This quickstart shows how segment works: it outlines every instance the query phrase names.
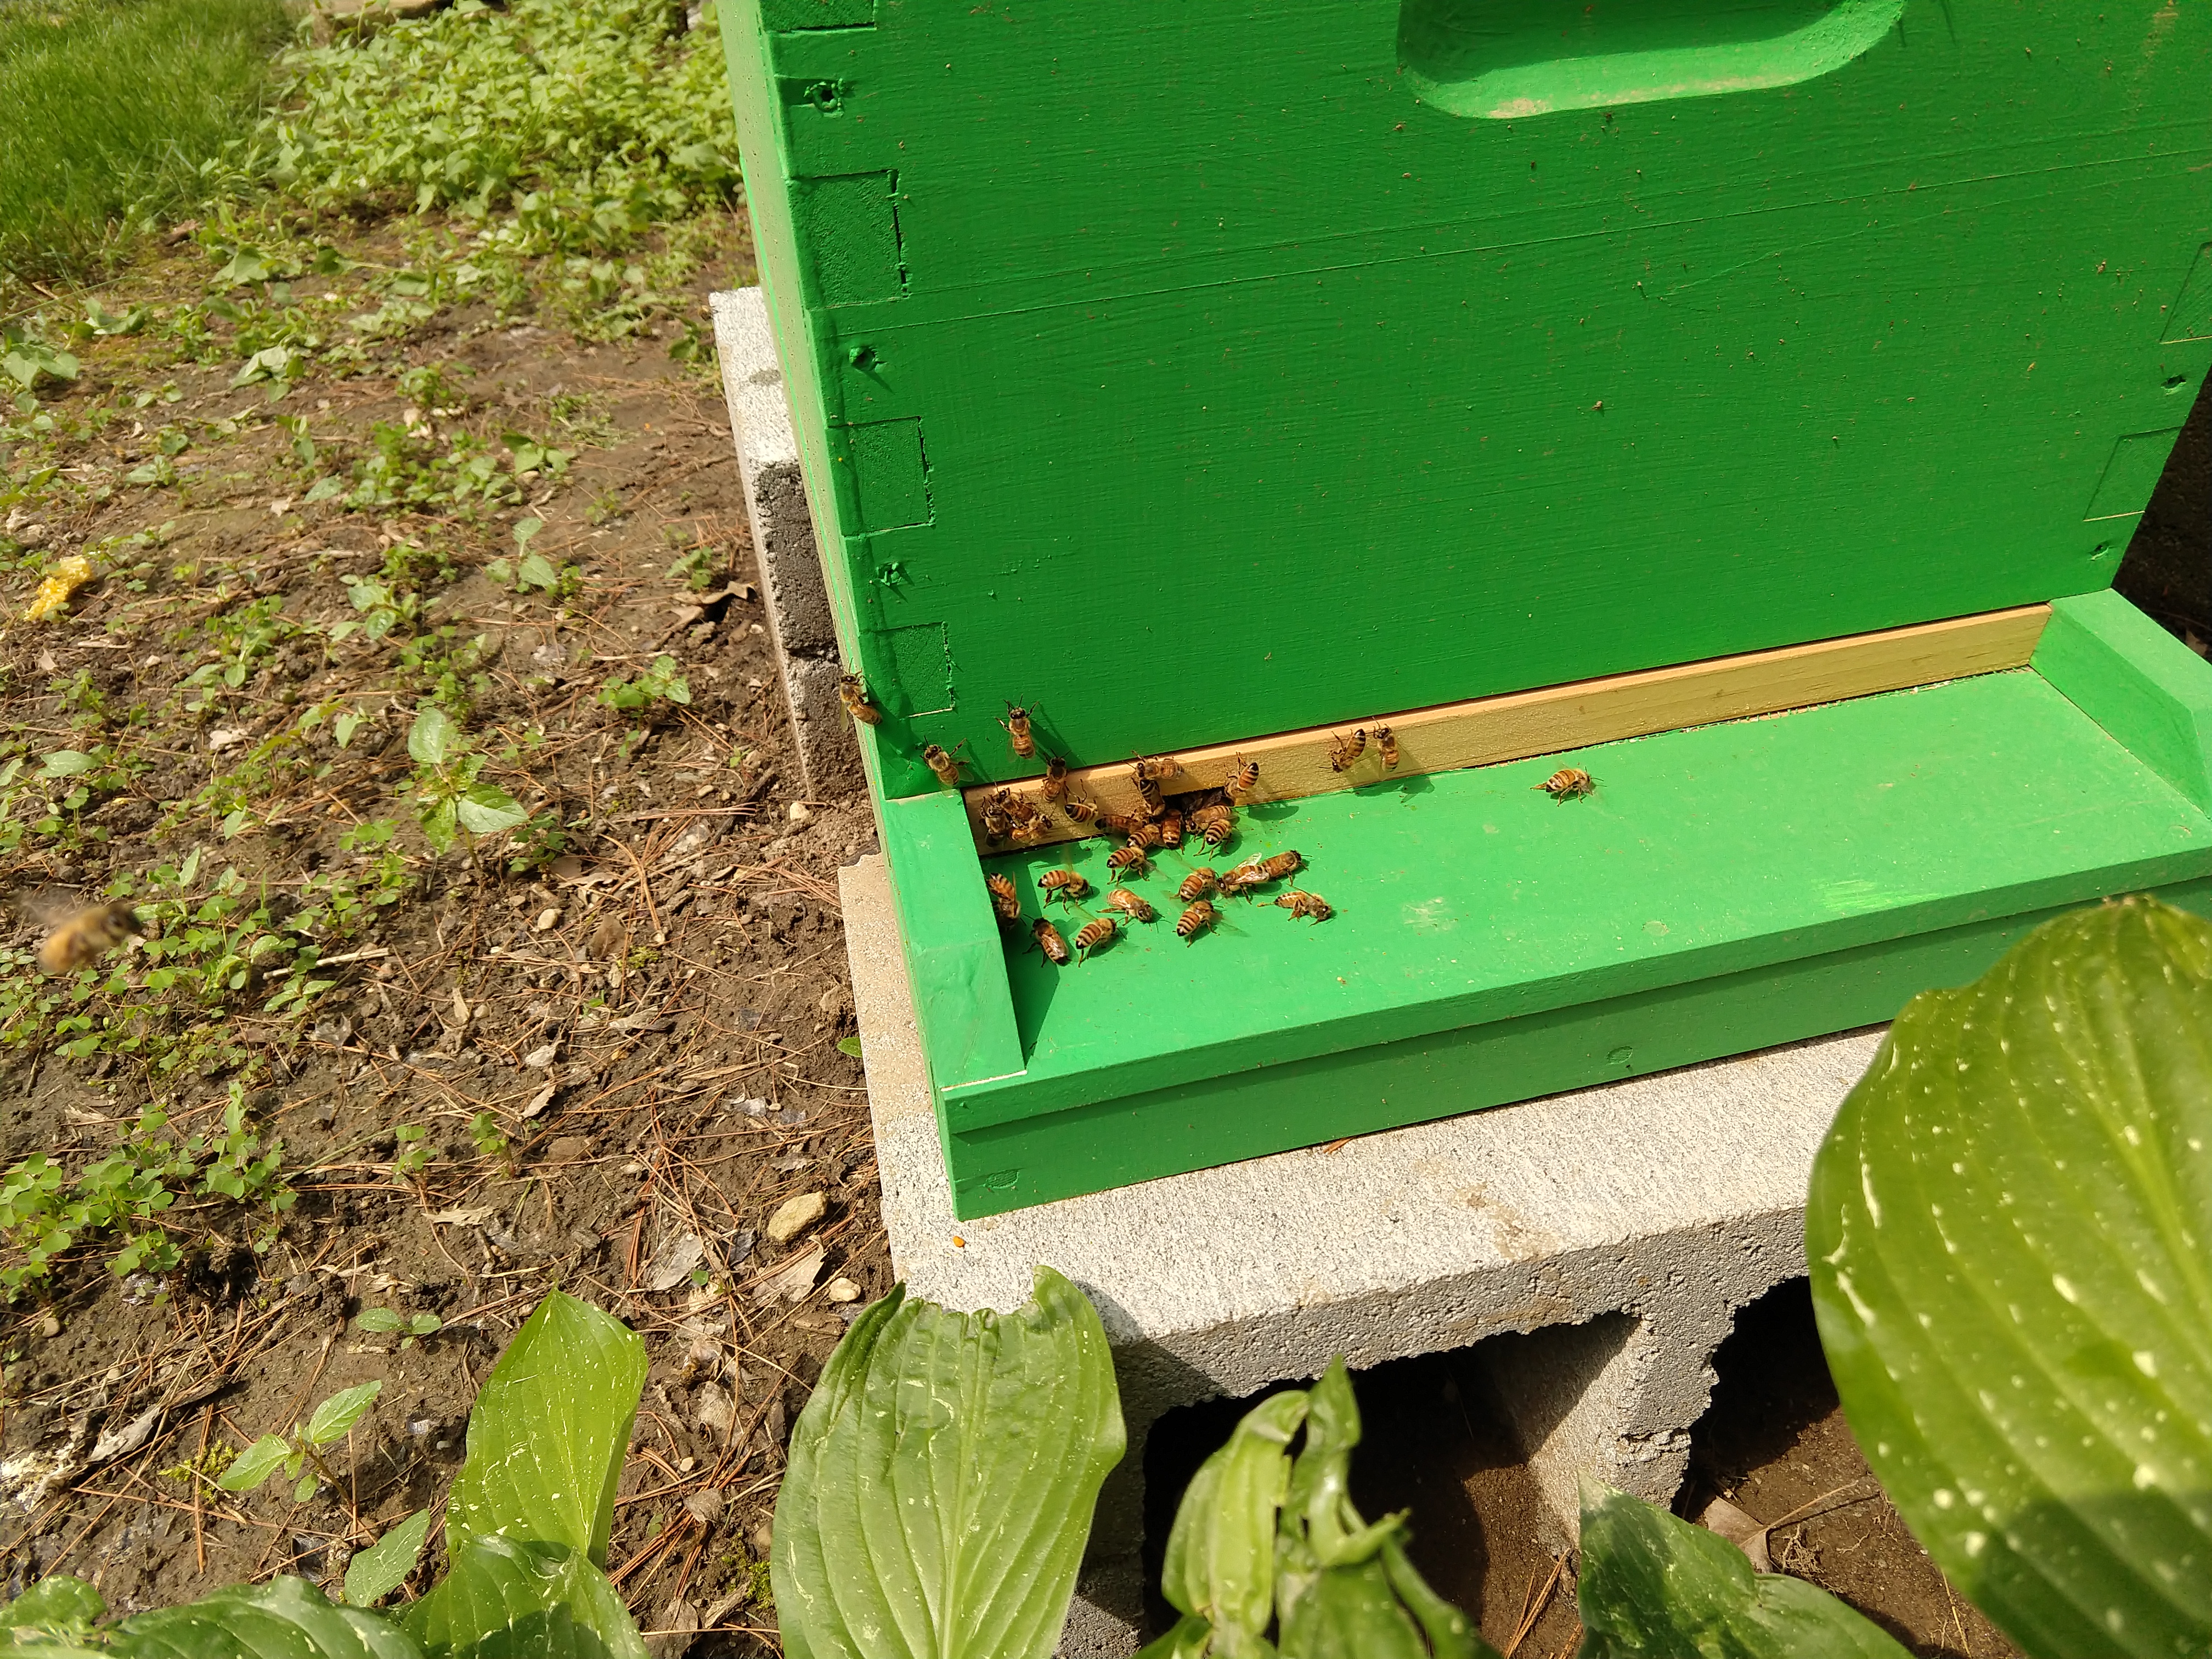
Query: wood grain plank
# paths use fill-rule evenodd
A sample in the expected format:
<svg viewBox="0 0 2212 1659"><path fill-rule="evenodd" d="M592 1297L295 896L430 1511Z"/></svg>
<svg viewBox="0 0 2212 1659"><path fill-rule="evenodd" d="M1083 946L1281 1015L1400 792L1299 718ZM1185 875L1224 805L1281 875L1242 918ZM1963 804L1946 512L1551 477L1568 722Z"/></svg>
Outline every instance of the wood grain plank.
<svg viewBox="0 0 2212 1659"><path fill-rule="evenodd" d="M1293 799L1434 772L1489 764L2017 668L2028 664L2051 612L2049 605L2034 605L1910 627L1376 716L1365 722L1304 729L1178 752L1182 772L1164 786L1170 793L1221 787L1242 762L1257 762L1261 771L1256 801ZM1071 769L1068 792L1114 814L1141 810L1129 764L1119 763ZM972 832L986 854L1007 850L982 829L982 804L999 787L983 784L963 791ZM1354 765L1340 774L1330 766L1334 745L1358 728L1370 738ZM1047 806L1051 828L1031 845L1048 845L1094 834ZM1400 764L1387 770L1372 735L1377 725L1389 726L1396 737ZM1008 787L1018 797L1042 802L1042 784L1034 779Z"/></svg>

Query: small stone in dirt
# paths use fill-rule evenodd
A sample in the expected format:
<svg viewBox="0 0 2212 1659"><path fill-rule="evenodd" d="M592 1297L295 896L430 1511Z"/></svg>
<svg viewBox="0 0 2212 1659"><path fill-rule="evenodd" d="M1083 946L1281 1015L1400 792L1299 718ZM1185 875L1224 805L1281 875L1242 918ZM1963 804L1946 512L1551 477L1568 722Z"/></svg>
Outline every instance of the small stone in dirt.
<svg viewBox="0 0 2212 1659"><path fill-rule="evenodd" d="M769 1555L772 1547L772 1526L769 1520L763 1519L753 1527L749 1534L748 1540L756 1556L763 1559Z"/></svg>
<svg viewBox="0 0 2212 1659"><path fill-rule="evenodd" d="M551 1141L547 1149L547 1158L550 1162L559 1163L579 1161L591 1158L592 1146L586 1137L571 1135L559 1137Z"/></svg>
<svg viewBox="0 0 2212 1659"><path fill-rule="evenodd" d="M742 1112L747 1116L758 1118L769 1115L772 1109L770 1103L766 1100L748 1097L735 1100L732 1103L735 1109Z"/></svg>
<svg viewBox="0 0 2212 1659"><path fill-rule="evenodd" d="M554 1063L557 1055L558 1042L546 1043L533 1050L524 1058L523 1064L528 1069L548 1070Z"/></svg>
<svg viewBox="0 0 2212 1659"><path fill-rule="evenodd" d="M343 1048L350 1042L354 1029L350 1018L342 1015L336 1018L318 1021L313 1029L314 1041Z"/></svg>
<svg viewBox="0 0 2212 1659"><path fill-rule="evenodd" d="M804 802L793 801L788 809L788 820L796 824L803 824L810 822L814 815L811 811Z"/></svg>
<svg viewBox="0 0 2212 1659"><path fill-rule="evenodd" d="M602 919L591 933L588 945L590 954L595 958L603 960L611 959L622 953L628 934L620 921L612 915Z"/></svg>
<svg viewBox="0 0 2212 1659"><path fill-rule="evenodd" d="M861 1294L860 1287L849 1278L841 1277L835 1279L825 1288L824 1295L830 1303L845 1304L857 1301Z"/></svg>
<svg viewBox="0 0 2212 1659"><path fill-rule="evenodd" d="M784 1108L776 1114L775 1120L779 1126L789 1127L805 1124L807 1115L803 1109L794 1106Z"/></svg>
<svg viewBox="0 0 2212 1659"><path fill-rule="evenodd" d="M50 1311L41 1317L38 1328L40 1336L50 1340L59 1336L62 1330L61 1322L56 1315Z"/></svg>
<svg viewBox="0 0 2212 1659"><path fill-rule="evenodd" d="M533 923L534 930L542 933L550 931L559 924L561 911L556 907L547 907L539 912Z"/></svg>
<svg viewBox="0 0 2212 1659"><path fill-rule="evenodd" d="M788 1243L819 1220L826 1212L826 1197L819 1191L810 1191L787 1199L774 1212L766 1225L766 1235L770 1242L779 1244Z"/></svg>

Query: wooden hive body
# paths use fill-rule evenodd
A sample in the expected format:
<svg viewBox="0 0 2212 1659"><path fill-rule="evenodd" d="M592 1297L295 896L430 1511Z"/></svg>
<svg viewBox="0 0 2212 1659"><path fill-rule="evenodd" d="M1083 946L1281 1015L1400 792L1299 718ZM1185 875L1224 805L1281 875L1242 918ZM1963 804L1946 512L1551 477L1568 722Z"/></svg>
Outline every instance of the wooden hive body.
<svg viewBox="0 0 2212 1659"><path fill-rule="evenodd" d="M2056 0L1310 0L1110 9L1060 0L726 0L724 23L757 245L843 652L886 718L864 733L958 1202L974 1213L1886 1017L1916 988L1970 974L2051 905L2212 875L2195 720L2212 677L2105 593L2212 352L2212 11L2137 0L2092 15ZM1285 787L1247 817L1247 848L1297 845L1339 914L1318 928L1255 909L1194 947L1146 934L1064 972L999 939L980 880L985 860L1022 887L1058 863L1103 875L1103 845L994 852L921 759L933 743L959 757L968 786L1033 778L1000 724L1011 702L1031 708L1042 749L1084 766L1264 745ZM1329 780L1316 758L1332 731L1403 714L1404 766ZM1557 806L1530 785L1595 742L1598 795ZM1752 657L1716 671L1646 695L1650 672Z"/></svg>

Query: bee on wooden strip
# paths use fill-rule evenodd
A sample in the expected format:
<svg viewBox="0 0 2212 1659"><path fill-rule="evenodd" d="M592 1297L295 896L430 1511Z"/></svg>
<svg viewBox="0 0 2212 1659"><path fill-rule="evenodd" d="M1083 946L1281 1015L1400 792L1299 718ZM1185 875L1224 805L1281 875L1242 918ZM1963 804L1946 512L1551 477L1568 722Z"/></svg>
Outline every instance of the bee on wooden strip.
<svg viewBox="0 0 2212 1659"><path fill-rule="evenodd" d="M1088 879L1073 869L1055 869L1046 872L1038 884L1041 891L1048 902L1054 898L1072 904L1086 896L1091 890Z"/></svg>
<svg viewBox="0 0 2212 1659"><path fill-rule="evenodd" d="M1047 802L1059 802L1066 795L1068 770L1066 763L1063 758L1055 756L1048 757L1047 767L1042 782L1042 796Z"/></svg>
<svg viewBox="0 0 2212 1659"><path fill-rule="evenodd" d="M1367 742L1367 733L1364 728L1354 729L1349 737L1333 736L1330 756L1330 764L1333 771L1340 774L1348 770L1358 759L1364 751Z"/></svg>
<svg viewBox="0 0 2212 1659"><path fill-rule="evenodd" d="M1399 763L1400 754L1394 730L1389 725L1379 725L1375 727L1372 734L1386 770L1394 770Z"/></svg>
<svg viewBox="0 0 2212 1659"><path fill-rule="evenodd" d="M1157 921L1158 912L1151 903L1140 896L1125 889L1115 887L1107 894L1104 902L1108 908L1118 911L1141 923L1151 923Z"/></svg>
<svg viewBox="0 0 2212 1659"><path fill-rule="evenodd" d="M1111 943L1117 936L1118 924L1110 918L1099 918L1091 921L1078 932L1073 941L1075 947L1085 957Z"/></svg>
<svg viewBox="0 0 2212 1659"><path fill-rule="evenodd" d="M1235 768L1224 787L1231 795L1249 795L1257 788L1260 775L1260 768L1257 763L1250 762L1239 756Z"/></svg>
<svg viewBox="0 0 2212 1659"><path fill-rule="evenodd" d="M1273 900L1274 906L1290 910L1293 919L1307 918L1316 923L1330 919L1334 913L1332 908L1316 894L1293 889Z"/></svg>
<svg viewBox="0 0 2212 1659"><path fill-rule="evenodd" d="M1597 786L1594 779L1587 771L1576 768L1561 768L1536 787L1557 800L1579 799L1592 794Z"/></svg>
<svg viewBox="0 0 2212 1659"><path fill-rule="evenodd" d="M1133 781L1148 813L1157 817L1165 811L1164 799L1158 782L1141 771L1134 771L1133 775Z"/></svg>
<svg viewBox="0 0 2212 1659"><path fill-rule="evenodd" d="M925 746L921 752L921 758L943 786L951 787L958 787L963 763L940 745L933 743Z"/></svg>
<svg viewBox="0 0 2212 1659"><path fill-rule="evenodd" d="M1096 804L1086 799L1072 796L1061 803L1060 810L1070 823L1078 826L1091 823L1099 818L1099 810Z"/></svg>
<svg viewBox="0 0 2212 1659"><path fill-rule="evenodd" d="M1004 811L987 804L980 813L981 821L987 835L994 842L1003 842L1011 840L1013 835L1012 821Z"/></svg>
<svg viewBox="0 0 2212 1659"><path fill-rule="evenodd" d="M1179 901L1188 903L1209 896L1219 890L1219 878L1212 868L1200 867L1189 873L1178 886L1176 896Z"/></svg>
<svg viewBox="0 0 2212 1659"><path fill-rule="evenodd" d="M1140 757L1133 763L1133 769L1139 778L1155 782L1163 782L1178 775L1182 769L1179 762L1170 757Z"/></svg>
<svg viewBox="0 0 2212 1659"><path fill-rule="evenodd" d="M1018 896L1014 884L1010 878L1001 873L993 873L987 876L986 884L994 910L999 917L1006 921L1018 920L1020 910Z"/></svg>
<svg viewBox="0 0 2212 1659"><path fill-rule="evenodd" d="M848 714L858 722L872 726L879 724L884 717L881 710L868 698L861 676L848 673L840 677L839 696Z"/></svg>
<svg viewBox="0 0 2212 1659"><path fill-rule="evenodd" d="M61 975L89 966L107 951L143 932L132 905L119 900L76 911L57 924L40 944L36 957L42 969L50 975Z"/></svg>
<svg viewBox="0 0 2212 1659"><path fill-rule="evenodd" d="M1197 936L1218 921L1218 913L1212 903L1201 900L1188 906L1180 915L1175 928L1177 937L1188 943L1194 940Z"/></svg>
<svg viewBox="0 0 2212 1659"><path fill-rule="evenodd" d="M1008 702L1006 717L1000 722L1008 733L1012 748L1016 756L1025 760L1033 757L1036 751L1036 743L1029 709Z"/></svg>
<svg viewBox="0 0 2212 1659"><path fill-rule="evenodd" d="M1305 866L1301 854L1296 850L1286 851L1254 862L1264 880L1280 879L1297 872Z"/></svg>
<svg viewBox="0 0 2212 1659"><path fill-rule="evenodd" d="M1066 966L1072 961L1072 955L1067 941L1050 920L1040 917L1032 924L1033 941L1046 958L1056 965Z"/></svg>
<svg viewBox="0 0 2212 1659"><path fill-rule="evenodd" d="M1147 872L1149 866L1149 855L1146 849L1134 842L1110 854L1107 861L1109 869L1116 876L1141 877Z"/></svg>
<svg viewBox="0 0 2212 1659"><path fill-rule="evenodd" d="M1185 822L1183 814L1176 811L1170 811L1164 813L1156 827L1159 836L1159 843L1163 848L1179 848L1184 837Z"/></svg>

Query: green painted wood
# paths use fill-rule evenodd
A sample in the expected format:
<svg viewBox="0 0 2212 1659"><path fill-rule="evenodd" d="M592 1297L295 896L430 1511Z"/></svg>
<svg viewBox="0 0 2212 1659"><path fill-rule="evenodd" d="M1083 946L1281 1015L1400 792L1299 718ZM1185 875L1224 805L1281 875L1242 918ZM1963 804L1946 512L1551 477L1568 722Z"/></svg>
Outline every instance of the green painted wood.
<svg viewBox="0 0 2212 1659"><path fill-rule="evenodd" d="M2117 593L2107 591L2057 601L2032 661L2034 670L2199 808L2212 811L2212 676L2202 659Z"/></svg>
<svg viewBox="0 0 2212 1659"><path fill-rule="evenodd" d="M946 1137L955 1212L963 1220L1294 1148L1611 1081L1887 1020L1918 989L1968 983L2060 906L1565 1009L1249 1072ZM2166 901L2212 915L2212 881L2199 880L2159 889Z"/></svg>
<svg viewBox="0 0 2212 1659"><path fill-rule="evenodd" d="M975 776L1017 769L995 721L1008 699L1039 708L1050 743L1089 762L2095 591L2106 585L2212 348L2197 323L2200 252L2212 240L2212 9L2148 0L1917 0L1855 57L1867 0L1481 0L1504 39L1463 82L1506 70L1559 102L1617 88L1622 102L1506 120L1448 112L1435 52L1408 73L1406 46L1464 22L1475 0L1246 0L1137 12L1064 0L996 0L974 6L840 0L814 27L731 0L740 146L844 643L891 711L890 792L927 790L920 744L965 744ZM1696 97L1723 46L1774 68L1795 41L1836 65L1793 82ZM1565 42L1551 65L1512 58L1558 13Z"/></svg>

